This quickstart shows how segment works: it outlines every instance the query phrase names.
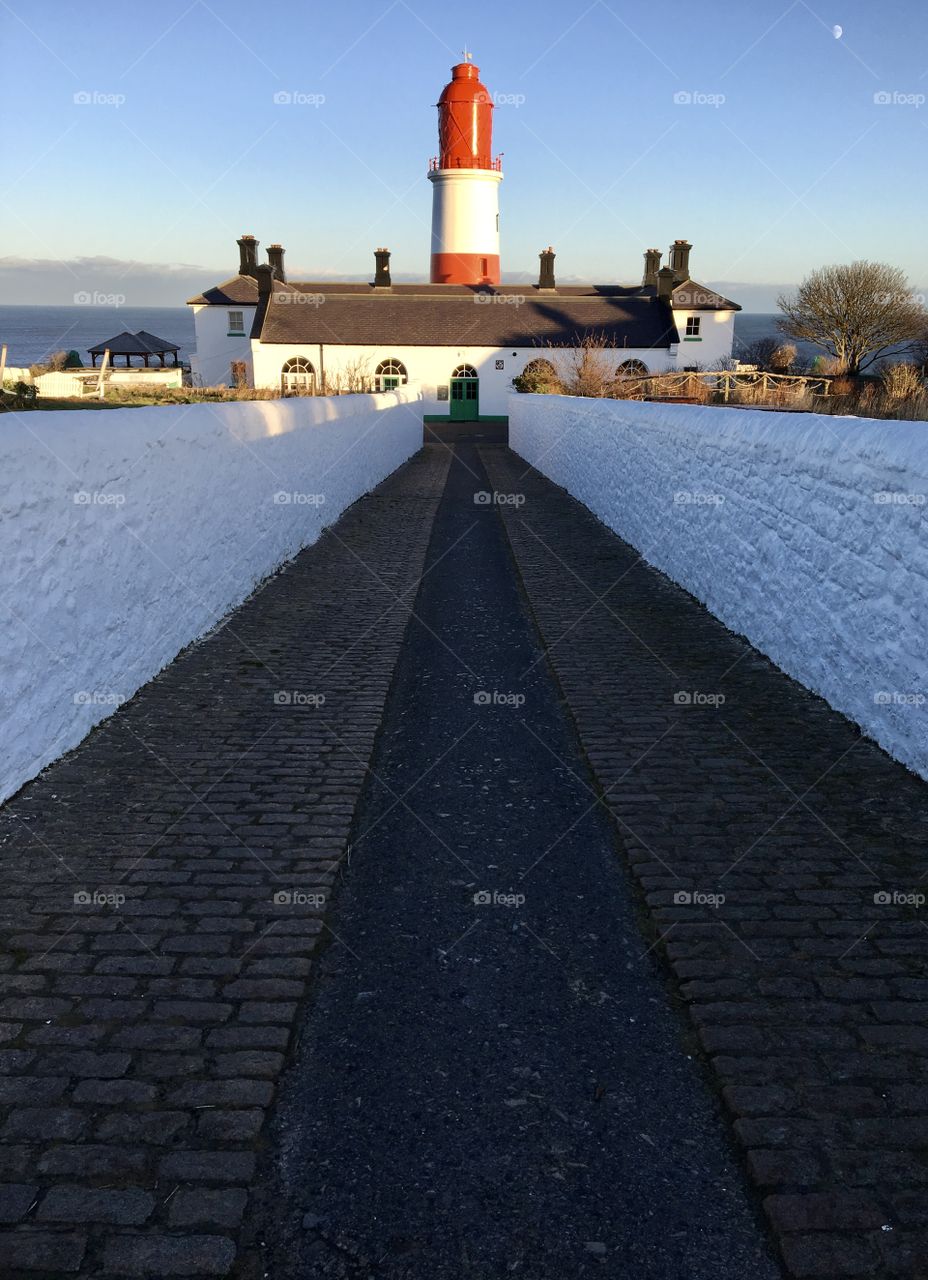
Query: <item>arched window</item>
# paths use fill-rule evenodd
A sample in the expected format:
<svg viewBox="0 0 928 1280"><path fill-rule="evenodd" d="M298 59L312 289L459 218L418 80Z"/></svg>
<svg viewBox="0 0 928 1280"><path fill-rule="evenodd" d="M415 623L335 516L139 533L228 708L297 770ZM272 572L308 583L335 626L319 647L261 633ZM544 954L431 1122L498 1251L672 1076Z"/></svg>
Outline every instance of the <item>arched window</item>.
<svg viewBox="0 0 928 1280"><path fill-rule="evenodd" d="M281 391L286 394L309 394L313 392L315 383L315 373L313 365L305 357L295 357L285 361L282 368L281 377Z"/></svg>
<svg viewBox="0 0 928 1280"><path fill-rule="evenodd" d="M533 393L553 393L559 390L561 384L554 366L550 360L537 358L528 362L520 375L513 379L513 384L518 391Z"/></svg>
<svg viewBox="0 0 928 1280"><path fill-rule="evenodd" d="M463 364L458 366L453 370L451 375L452 379L471 378L475 380L478 376L476 369L472 366L468 364Z"/></svg>
<svg viewBox="0 0 928 1280"><path fill-rule="evenodd" d="M630 359L621 364L616 371L616 376L621 379L625 378L640 377L648 376L649 372L646 366L642 361L635 359Z"/></svg>
<svg viewBox="0 0 928 1280"><path fill-rule="evenodd" d="M406 367L399 361L392 358L381 361L378 365L375 372L375 391L388 391L407 383L408 377Z"/></svg>

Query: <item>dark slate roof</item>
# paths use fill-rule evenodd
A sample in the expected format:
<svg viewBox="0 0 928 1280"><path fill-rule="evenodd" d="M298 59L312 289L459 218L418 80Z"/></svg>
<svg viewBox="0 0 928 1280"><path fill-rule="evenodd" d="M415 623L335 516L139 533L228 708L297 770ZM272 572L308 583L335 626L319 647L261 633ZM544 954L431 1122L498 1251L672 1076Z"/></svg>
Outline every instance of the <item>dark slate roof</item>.
<svg viewBox="0 0 928 1280"><path fill-rule="evenodd" d="M740 311L742 307L707 287L688 279L674 288L672 296L673 306L679 309L702 310L723 310Z"/></svg>
<svg viewBox="0 0 928 1280"><path fill-rule="evenodd" d="M256 305L258 301L258 289L257 280L253 277L238 274L220 284L211 288L200 294L187 300L189 305Z"/></svg>
<svg viewBox="0 0 928 1280"><path fill-rule="evenodd" d="M109 340L97 344L87 349L90 354L103 354L107 349L114 355L141 355L179 351L178 346L170 342L143 331L134 334L124 331Z"/></svg>
<svg viewBox="0 0 928 1280"><path fill-rule="evenodd" d="M525 285L504 285L493 288L448 285L408 284L380 290L368 284L304 283L275 285L266 307L259 309L251 335L266 343L348 345L533 347L543 345L572 345L584 335L595 335L619 347L662 348L679 341L671 310L650 291L616 286L568 286L549 293Z"/></svg>

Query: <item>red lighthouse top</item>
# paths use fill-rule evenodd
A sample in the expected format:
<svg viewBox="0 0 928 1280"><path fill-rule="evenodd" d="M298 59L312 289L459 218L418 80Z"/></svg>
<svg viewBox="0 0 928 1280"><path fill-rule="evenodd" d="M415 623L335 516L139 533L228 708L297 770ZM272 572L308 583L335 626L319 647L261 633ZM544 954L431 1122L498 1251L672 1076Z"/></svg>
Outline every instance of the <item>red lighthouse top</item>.
<svg viewBox="0 0 928 1280"><path fill-rule="evenodd" d="M492 97L479 78L479 68L467 60L452 67L452 79L443 90L438 103L440 152L436 168L472 168L487 169L500 168L499 160L494 162L492 155Z"/></svg>

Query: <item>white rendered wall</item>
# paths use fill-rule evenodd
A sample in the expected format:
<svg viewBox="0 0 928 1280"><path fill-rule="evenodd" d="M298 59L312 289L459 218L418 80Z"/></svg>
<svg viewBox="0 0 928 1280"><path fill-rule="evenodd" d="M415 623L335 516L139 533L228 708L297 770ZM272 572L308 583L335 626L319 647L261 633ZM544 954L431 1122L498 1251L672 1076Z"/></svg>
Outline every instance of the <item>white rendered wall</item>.
<svg viewBox="0 0 928 1280"><path fill-rule="evenodd" d="M510 398L510 443L514 450L591 509L606 524L782 668L854 721L896 758L928 779L928 433L924 424L691 406L678 406L512 394Z"/></svg>
<svg viewBox="0 0 928 1280"><path fill-rule="evenodd" d="M0 444L0 588L5 607L0 616L0 800L8 796L43 767L69 749L195 639L208 631L284 561L309 544L350 505L420 448L423 422L414 387L401 392L340 397L4 415Z"/></svg>
<svg viewBox="0 0 928 1280"><path fill-rule="evenodd" d="M547 359L557 366L567 354L542 348L448 347L403 347L324 346L321 358L318 344L261 344L255 341L253 359L255 386L280 389L281 369L286 360L300 356L310 361L318 376L323 365L330 385L339 372L362 365L371 377L382 360L393 358L404 364L411 382L420 384L423 411L427 414L450 414L450 402L438 400L438 386L449 386L452 371L464 362L476 368L479 378L479 411L487 415L506 415L509 411L509 394L512 389L512 379L522 372L529 362L541 358ZM608 353L617 366L629 359L641 360L651 373L676 368L666 350L616 348ZM503 369L496 369L497 360L502 360ZM501 304L474 304L481 306Z"/></svg>
<svg viewBox="0 0 928 1280"><path fill-rule="evenodd" d="M250 333L256 310L256 306L224 306L200 305L193 307L196 342L196 350L190 361L193 373L198 376L200 386L231 386L231 362L245 361L249 384L253 376ZM230 310L243 312L245 336L230 336L228 320Z"/></svg>
<svg viewBox="0 0 928 1280"><path fill-rule="evenodd" d="M476 254L499 257L499 187L503 174L494 170L457 170L434 170L429 175L433 188L431 252Z"/></svg>
<svg viewBox="0 0 928 1280"><path fill-rule="evenodd" d="M687 366L698 365L703 369L713 369L719 360L727 360L731 358L734 335L734 311L693 311L674 309L673 315L680 341L677 351L676 367L682 369ZM700 337L695 340L685 338L686 322L689 317L700 317Z"/></svg>

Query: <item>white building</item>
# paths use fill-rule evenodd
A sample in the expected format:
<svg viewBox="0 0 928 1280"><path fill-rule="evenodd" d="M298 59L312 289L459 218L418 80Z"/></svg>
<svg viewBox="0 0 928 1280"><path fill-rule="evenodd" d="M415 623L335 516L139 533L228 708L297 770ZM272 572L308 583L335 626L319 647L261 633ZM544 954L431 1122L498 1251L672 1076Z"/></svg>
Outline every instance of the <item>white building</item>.
<svg viewBox="0 0 928 1280"><path fill-rule="evenodd" d="M616 370L650 373L712 367L731 357L736 305L690 277L690 243L677 239L671 246L668 266L661 268L661 251L647 249L641 286L627 287L614 284L556 286L553 248L542 251L536 285L500 285L498 194L503 172L490 147L492 97L480 82L478 69L467 60L456 66L439 102L439 155L430 164L433 204L430 283L392 284L389 250L375 250L375 275L371 284L287 281L281 245L270 245L267 264L258 263L258 241L248 234L239 240L239 273L188 302L194 312L197 351L191 362L195 378L205 385L242 382L283 392L381 390L411 379L422 386L425 413L459 419L504 415L513 380L533 361L545 359L557 367L558 354L590 339L604 345L604 358L615 356Z"/></svg>

